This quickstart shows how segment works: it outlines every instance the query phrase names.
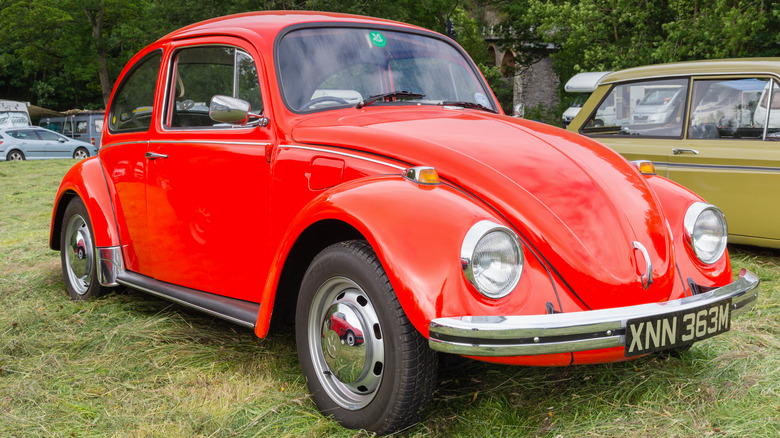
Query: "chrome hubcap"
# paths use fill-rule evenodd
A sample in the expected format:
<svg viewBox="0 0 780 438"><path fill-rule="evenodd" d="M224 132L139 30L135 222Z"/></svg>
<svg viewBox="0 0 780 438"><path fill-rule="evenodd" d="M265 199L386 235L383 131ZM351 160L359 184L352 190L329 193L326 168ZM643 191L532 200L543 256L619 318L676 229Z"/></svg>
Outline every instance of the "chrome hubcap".
<svg viewBox="0 0 780 438"><path fill-rule="evenodd" d="M342 277L334 277L321 285L315 295L309 316L308 327L309 346L314 366L321 384L332 400L345 409L356 410L366 406L374 397L382 378L384 367L384 343L383 336L376 312L364 291L352 280Z"/></svg>
<svg viewBox="0 0 780 438"><path fill-rule="evenodd" d="M67 247L62 249L64 252L66 260L65 267L69 281L75 291L80 295L85 294L89 288L91 275L94 265L94 261L93 246L90 233L85 220L79 215L73 215L68 222L66 229L66 241Z"/></svg>
<svg viewBox="0 0 780 438"><path fill-rule="evenodd" d="M77 159L81 160L82 159L87 158L87 154L85 151L81 150L77 150L74 155L74 158Z"/></svg>

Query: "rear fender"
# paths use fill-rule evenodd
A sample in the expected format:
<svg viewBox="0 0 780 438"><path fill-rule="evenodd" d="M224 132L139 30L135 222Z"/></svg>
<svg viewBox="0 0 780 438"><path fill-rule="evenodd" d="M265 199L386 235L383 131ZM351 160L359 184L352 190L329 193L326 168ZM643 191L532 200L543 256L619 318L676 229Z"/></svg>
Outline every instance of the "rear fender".
<svg viewBox="0 0 780 438"><path fill-rule="evenodd" d="M267 331L280 274L295 242L309 227L326 220L343 222L358 231L369 243L376 253L408 318L420 333L427 337L430 319L445 316L544 313L546 301L556 300L549 277L538 261L526 251L526 268L520 283L514 292L499 300L490 300L478 293L466 280L462 272L460 253L464 237L472 226L483 219L505 224L499 216L483 204L457 189L447 185L421 185L394 175L373 177L352 181L325 192L303 208L290 225L274 260L267 283L256 328L257 336L264 337Z"/></svg>
<svg viewBox="0 0 780 438"><path fill-rule="evenodd" d="M112 204L103 170L99 159L95 157L80 161L67 172L60 185L56 196L52 215L50 232L49 247L54 250L60 250L60 237L65 209L72 198L79 197L84 203L89 215L94 235L94 242L97 247L105 247L120 246L119 233L118 235Z"/></svg>

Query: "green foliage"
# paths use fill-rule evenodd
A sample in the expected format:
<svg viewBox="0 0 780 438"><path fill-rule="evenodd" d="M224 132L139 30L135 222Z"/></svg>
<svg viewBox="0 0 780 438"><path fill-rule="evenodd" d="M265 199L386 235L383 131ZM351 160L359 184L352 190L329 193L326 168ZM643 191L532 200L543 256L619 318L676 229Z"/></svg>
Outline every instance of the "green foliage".
<svg viewBox="0 0 780 438"><path fill-rule="evenodd" d="M505 113L512 116L513 112L514 83L511 77L508 78L502 74L499 66L481 64L477 64L489 85L493 91L501 106Z"/></svg>
<svg viewBox="0 0 780 438"><path fill-rule="evenodd" d="M502 3L505 30L512 26L513 32L505 34L505 40L517 50L528 52L546 43L553 43L557 48L552 55L554 68L564 83L577 72L615 70L648 64L714 58L768 56L780 56L780 4L763 0L685 0L679 1L657 0L522 0Z"/></svg>

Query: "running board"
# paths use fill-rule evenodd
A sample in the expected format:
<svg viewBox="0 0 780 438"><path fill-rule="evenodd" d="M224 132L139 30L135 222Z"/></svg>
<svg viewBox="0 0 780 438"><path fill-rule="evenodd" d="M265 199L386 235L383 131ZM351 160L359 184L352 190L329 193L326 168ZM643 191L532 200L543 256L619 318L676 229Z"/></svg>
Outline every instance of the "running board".
<svg viewBox="0 0 780 438"><path fill-rule="evenodd" d="M132 272L124 271L116 279L117 283L194 309L213 316L253 329L256 323L260 307L260 304L217 295L183 287L164 282Z"/></svg>

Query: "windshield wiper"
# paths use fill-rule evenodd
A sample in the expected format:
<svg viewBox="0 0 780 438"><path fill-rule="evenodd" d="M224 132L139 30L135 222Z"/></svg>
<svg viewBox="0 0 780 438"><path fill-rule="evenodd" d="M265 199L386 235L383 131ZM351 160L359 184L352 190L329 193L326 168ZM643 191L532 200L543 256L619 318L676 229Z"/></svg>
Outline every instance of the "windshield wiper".
<svg viewBox="0 0 780 438"><path fill-rule="evenodd" d="M474 102L462 101L444 101L438 105L445 106L458 106L464 108L474 109L478 109L494 113L497 113L497 111L493 109L480 104Z"/></svg>
<svg viewBox="0 0 780 438"><path fill-rule="evenodd" d="M369 98L358 103L355 108L360 109L366 106L370 105L379 100L389 98L397 98L401 97L408 98L421 98L425 97L425 94L418 93L404 90L395 91L376 95L369 96Z"/></svg>

